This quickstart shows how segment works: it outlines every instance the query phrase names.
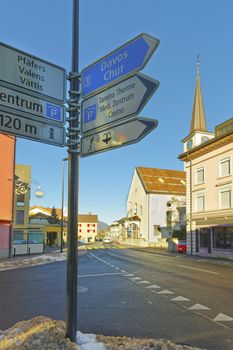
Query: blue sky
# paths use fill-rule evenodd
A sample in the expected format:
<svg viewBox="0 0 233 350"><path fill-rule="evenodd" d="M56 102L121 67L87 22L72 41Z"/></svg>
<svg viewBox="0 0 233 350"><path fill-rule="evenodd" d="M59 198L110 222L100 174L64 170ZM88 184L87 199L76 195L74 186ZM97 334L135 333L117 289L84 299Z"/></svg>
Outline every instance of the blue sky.
<svg viewBox="0 0 233 350"><path fill-rule="evenodd" d="M99 219L109 223L126 215L126 201L133 173L136 166L183 170L183 164L176 158L183 151L181 140L189 133L195 85L197 54L200 55L201 84L208 130L213 131L215 126L233 116L233 33L232 22L233 4L232 0L116 0L80 0L80 50L79 54L80 70L118 47L143 32L154 36L160 40L160 45L142 72L160 81L160 87L147 104L139 116L158 119L159 124L157 128L139 143L119 149L80 159L79 176L79 213L91 212L99 215ZM1 41L5 43L65 68L67 71L71 71L72 0L37 0L1 0L0 23ZM32 193L31 204L61 207L62 159L67 156L66 149L17 138L17 163L32 165L32 190L34 191L39 183L45 192L44 198L38 200Z"/></svg>

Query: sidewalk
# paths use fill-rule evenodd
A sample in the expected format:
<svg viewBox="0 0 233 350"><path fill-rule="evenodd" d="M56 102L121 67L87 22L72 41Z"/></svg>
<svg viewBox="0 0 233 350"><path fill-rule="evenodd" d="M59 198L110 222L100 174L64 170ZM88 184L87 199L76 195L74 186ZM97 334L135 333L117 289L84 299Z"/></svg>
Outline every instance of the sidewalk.
<svg viewBox="0 0 233 350"><path fill-rule="evenodd" d="M233 267L233 260L231 259L223 258L219 257L207 256L195 255L185 254L181 254L177 252L170 252L166 249L155 248L151 247L140 247L136 246L128 245L127 246L122 244L125 248L134 250L139 251L146 252L150 254L164 255L176 257L183 257L187 259L191 259L198 260L202 259L211 262L222 262L222 264L232 265Z"/></svg>

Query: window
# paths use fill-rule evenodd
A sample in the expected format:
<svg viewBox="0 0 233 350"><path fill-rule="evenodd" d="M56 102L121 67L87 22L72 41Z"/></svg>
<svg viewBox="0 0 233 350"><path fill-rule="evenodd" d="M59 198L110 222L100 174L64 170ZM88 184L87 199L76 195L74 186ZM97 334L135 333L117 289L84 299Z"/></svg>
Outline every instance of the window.
<svg viewBox="0 0 233 350"><path fill-rule="evenodd" d="M196 184L200 184L204 183L204 167L197 169L196 172Z"/></svg>
<svg viewBox="0 0 233 350"><path fill-rule="evenodd" d="M205 198L204 194L199 194L197 195L196 196L196 211L204 211L205 203Z"/></svg>
<svg viewBox="0 0 233 350"><path fill-rule="evenodd" d="M213 246L214 248L225 249L233 249L233 227L217 227L213 229Z"/></svg>
<svg viewBox="0 0 233 350"><path fill-rule="evenodd" d="M16 224L22 224L20 225L24 224L24 211L22 210L16 210Z"/></svg>
<svg viewBox="0 0 233 350"><path fill-rule="evenodd" d="M18 194L17 196L17 200L16 205L19 206L24 206L25 204L25 195L23 194Z"/></svg>
<svg viewBox="0 0 233 350"><path fill-rule="evenodd" d="M208 247L208 243L209 237L207 236L211 233L209 233L209 229L205 228L204 229L200 229L200 247L204 248Z"/></svg>
<svg viewBox="0 0 233 350"><path fill-rule="evenodd" d="M231 206L231 188L224 188L219 190L219 205L220 209L230 208Z"/></svg>
<svg viewBox="0 0 233 350"><path fill-rule="evenodd" d="M219 166L219 176L222 177L229 176L231 173L231 166L230 157L226 157L228 158L225 158L221 160L220 159Z"/></svg>

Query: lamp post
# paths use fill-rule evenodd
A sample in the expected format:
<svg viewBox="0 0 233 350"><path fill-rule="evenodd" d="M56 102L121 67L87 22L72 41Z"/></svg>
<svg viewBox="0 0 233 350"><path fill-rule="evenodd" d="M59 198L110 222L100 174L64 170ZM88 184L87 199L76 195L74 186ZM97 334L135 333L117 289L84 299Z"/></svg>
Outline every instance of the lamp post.
<svg viewBox="0 0 233 350"><path fill-rule="evenodd" d="M60 249L60 253L64 252L63 251L63 237L64 221L64 177L65 161L69 160L67 159L69 158L63 158L62 161L63 161L62 165L63 163L62 170L62 195L61 212L61 236Z"/></svg>

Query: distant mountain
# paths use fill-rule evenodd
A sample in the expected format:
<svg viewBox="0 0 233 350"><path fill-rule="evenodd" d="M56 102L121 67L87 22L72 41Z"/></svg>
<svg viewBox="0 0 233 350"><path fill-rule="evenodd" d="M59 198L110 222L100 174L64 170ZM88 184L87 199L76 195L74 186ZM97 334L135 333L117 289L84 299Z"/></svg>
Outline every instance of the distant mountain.
<svg viewBox="0 0 233 350"><path fill-rule="evenodd" d="M106 223L101 221L98 221L97 231L99 232L100 231L108 228L110 226Z"/></svg>

